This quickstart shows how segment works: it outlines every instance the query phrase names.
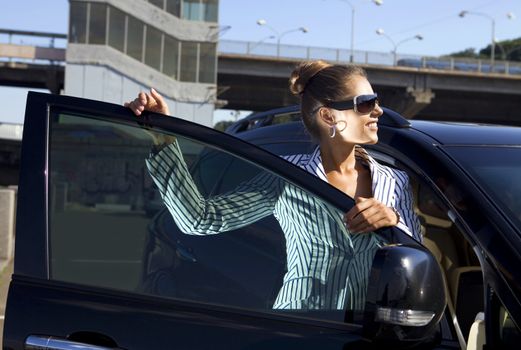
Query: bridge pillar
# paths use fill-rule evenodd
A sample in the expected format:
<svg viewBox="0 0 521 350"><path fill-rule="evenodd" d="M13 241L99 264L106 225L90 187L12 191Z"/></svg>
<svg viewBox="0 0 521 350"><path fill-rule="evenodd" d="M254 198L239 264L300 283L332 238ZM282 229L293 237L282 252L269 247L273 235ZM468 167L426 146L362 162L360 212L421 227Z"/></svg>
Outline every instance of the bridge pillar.
<svg viewBox="0 0 521 350"><path fill-rule="evenodd" d="M61 90L63 87L63 72L58 71L57 66L52 66L47 70L46 75L46 79L45 84L47 88L53 94L60 94Z"/></svg>
<svg viewBox="0 0 521 350"><path fill-rule="evenodd" d="M416 115L423 109L430 104L432 100L435 96L435 95L430 88L422 89L411 87L407 87L399 110L405 118L412 119Z"/></svg>

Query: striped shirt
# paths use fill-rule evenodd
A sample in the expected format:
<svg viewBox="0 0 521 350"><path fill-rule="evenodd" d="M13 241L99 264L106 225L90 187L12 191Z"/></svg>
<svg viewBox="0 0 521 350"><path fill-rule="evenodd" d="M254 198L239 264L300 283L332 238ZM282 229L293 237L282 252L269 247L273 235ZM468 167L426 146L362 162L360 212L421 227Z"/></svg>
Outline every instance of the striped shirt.
<svg viewBox="0 0 521 350"><path fill-rule="evenodd" d="M201 195L190 174L177 143L172 143L147 160L147 167L162 196L164 202L180 230L187 234L203 235L216 234L240 228L251 224L262 218L273 214L278 221L285 236L286 244L287 267L282 286L273 305L275 309L363 310L370 268L377 249L383 245L383 241L376 233L354 234L348 231L343 221L344 213L308 193L304 190L268 172L263 172L227 193L206 198ZM408 179L405 173L378 164L362 148L357 147L356 156L361 157L371 169L374 197L388 206L393 206L400 212L401 218L398 227L415 237L419 237L419 224L412 211L411 197L408 188ZM284 158L327 181L320 157L319 147L311 154L288 156Z"/></svg>

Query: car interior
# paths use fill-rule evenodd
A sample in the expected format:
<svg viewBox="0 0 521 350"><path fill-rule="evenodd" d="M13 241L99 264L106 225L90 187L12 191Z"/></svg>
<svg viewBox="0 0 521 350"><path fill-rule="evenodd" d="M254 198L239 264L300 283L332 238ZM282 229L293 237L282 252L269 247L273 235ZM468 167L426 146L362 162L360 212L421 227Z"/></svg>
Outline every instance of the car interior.
<svg viewBox="0 0 521 350"><path fill-rule="evenodd" d="M478 259L472 248L461 232L449 217L449 209L428 185L415 180L411 181L416 202L415 210L420 219L422 227L423 243L431 252L439 263L444 275L448 300L447 311L451 319L460 344L467 349L477 335L473 333L469 338L471 328L475 321L479 324L480 313L484 311L484 290L482 272ZM484 338L484 327L479 336Z"/></svg>

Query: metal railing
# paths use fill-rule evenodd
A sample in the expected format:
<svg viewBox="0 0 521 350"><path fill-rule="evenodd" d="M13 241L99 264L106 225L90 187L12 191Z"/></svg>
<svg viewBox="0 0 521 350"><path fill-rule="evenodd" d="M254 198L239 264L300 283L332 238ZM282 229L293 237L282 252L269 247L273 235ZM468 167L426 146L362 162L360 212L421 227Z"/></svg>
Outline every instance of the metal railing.
<svg viewBox="0 0 521 350"><path fill-rule="evenodd" d="M353 53L353 63L369 65L376 65L406 67L422 69L432 69L454 71L460 71L480 73L492 73L521 75L521 62L505 61L496 61L492 67L489 59L479 59L444 57L434 57L406 54L397 54L396 61L393 53L389 52L362 51L358 50ZM240 55L248 57L263 57L273 59L284 59L305 60L322 59L333 62L346 63L350 62L351 50L345 49L290 45L279 45L271 43L222 40L218 44L218 53Z"/></svg>
<svg viewBox="0 0 521 350"><path fill-rule="evenodd" d="M392 52L361 51L357 49L352 56L352 62L359 64L404 67L423 69L432 69L450 71L505 74L510 75L521 75L521 62L506 61L496 60L492 66L489 59L479 59L444 57L434 57L406 54L397 54L396 61ZM34 63L64 64L67 44L67 34L0 29L0 61L10 61L15 58L19 61ZM228 54L241 55L247 57L263 57L273 59L282 59L305 60L321 59L333 62L345 63L350 62L352 52L348 49L290 45L280 45L273 43L224 40L220 40L218 44L218 54Z"/></svg>
<svg viewBox="0 0 521 350"><path fill-rule="evenodd" d="M47 64L64 64L65 58L65 54L67 43L67 35L57 33L39 32L27 31L4 29L0 29L0 61L12 62L14 58L18 63Z"/></svg>

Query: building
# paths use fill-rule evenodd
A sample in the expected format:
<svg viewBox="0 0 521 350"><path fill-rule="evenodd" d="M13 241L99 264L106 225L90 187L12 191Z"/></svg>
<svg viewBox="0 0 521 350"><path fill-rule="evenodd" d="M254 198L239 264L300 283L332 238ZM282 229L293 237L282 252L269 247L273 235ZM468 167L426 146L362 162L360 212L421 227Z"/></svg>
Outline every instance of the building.
<svg viewBox="0 0 521 350"><path fill-rule="evenodd" d="M173 115L208 126L212 126L217 90L217 42L220 29L218 25L218 0L70 0L69 30L65 74L65 94L120 104L135 97L138 92L153 87L165 97Z"/></svg>

